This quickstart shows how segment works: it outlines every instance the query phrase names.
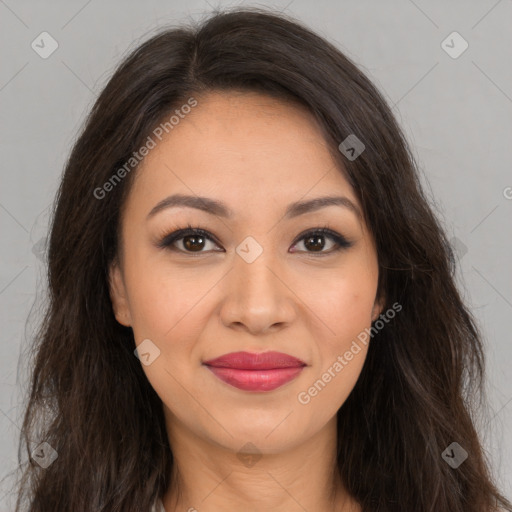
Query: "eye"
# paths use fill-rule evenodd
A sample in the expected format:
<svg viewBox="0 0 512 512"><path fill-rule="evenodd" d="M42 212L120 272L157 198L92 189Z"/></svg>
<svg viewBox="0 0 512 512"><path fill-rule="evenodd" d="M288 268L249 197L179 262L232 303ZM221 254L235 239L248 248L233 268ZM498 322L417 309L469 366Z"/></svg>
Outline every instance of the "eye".
<svg viewBox="0 0 512 512"><path fill-rule="evenodd" d="M210 233L200 228L196 227L195 228L189 225L187 228L179 229L163 237L157 245L161 248L165 248L182 252L195 253L208 252L201 249L208 248L208 242L217 245L214 238Z"/></svg>
<svg viewBox="0 0 512 512"><path fill-rule="evenodd" d="M320 229L311 230L304 234L301 234L299 238L298 237L299 244L294 243L292 247L294 249L302 244L307 249L302 252L317 253L322 255L326 254L330 254L337 251L351 247L353 243L348 241L344 236L327 228L318 228ZM327 245L330 250L325 251L323 250L326 246L325 239L331 239L331 245L327 244ZM295 249L291 252L296 252Z"/></svg>
<svg viewBox="0 0 512 512"><path fill-rule="evenodd" d="M199 254L212 251L219 252L223 252L223 249L219 249L219 244L211 233L198 227L193 227L190 225L186 228L178 229L164 236L156 245L160 248L166 248L170 250L192 254L194 253ZM345 237L336 232L324 227L310 230L300 235L295 241L292 246L292 252L297 252L316 253L321 255L330 254L350 247L354 244L348 241ZM326 246L325 239L331 240L331 245L327 244L328 250L324 250ZM297 249L301 242L305 250L301 249ZM208 249L208 243L213 244L213 248Z"/></svg>

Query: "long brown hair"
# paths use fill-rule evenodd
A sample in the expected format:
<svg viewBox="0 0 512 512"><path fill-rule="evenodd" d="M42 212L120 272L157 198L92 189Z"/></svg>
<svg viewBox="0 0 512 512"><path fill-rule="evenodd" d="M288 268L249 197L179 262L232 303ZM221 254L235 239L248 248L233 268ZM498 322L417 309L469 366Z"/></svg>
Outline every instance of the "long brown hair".
<svg viewBox="0 0 512 512"><path fill-rule="evenodd" d="M147 511L169 484L174 459L167 438L161 400L152 388L134 354L133 332L115 321L109 296L107 270L118 250L118 232L121 209L137 169L130 170L100 199L97 193L143 144L152 130L190 97L215 90L256 91L305 105L320 123L333 156L345 170L363 208L365 219L376 241L379 264L378 292L389 305L399 302L403 311L373 337L359 381L338 413L338 469L350 493L360 502L364 511L451 512L489 512L499 505L512 508L494 486L472 416L481 402L484 367L482 337L454 282L455 262L453 252L421 186L416 165L402 133L383 97L355 64L330 43L290 17L264 9L240 8L214 13L197 26L165 29L139 46L120 65L99 96L70 154L56 199L49 241L47 311L33 346L32 373L18 456L25 447L30 459L22 465L16 511L27 501L29 512L71 511L78 512ZM352 133L364 143L365 151L356 159L347 158L337 147ZM44 441L59 454L46 469L35 462L32 449ZM468 453L468 458L455 470L441 455L455 441Z"/></svg>

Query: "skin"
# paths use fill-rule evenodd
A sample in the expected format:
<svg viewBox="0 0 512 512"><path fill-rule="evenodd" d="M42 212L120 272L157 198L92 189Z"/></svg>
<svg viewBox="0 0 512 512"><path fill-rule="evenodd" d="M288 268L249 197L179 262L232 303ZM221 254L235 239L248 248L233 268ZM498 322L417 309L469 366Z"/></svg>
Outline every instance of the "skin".
<svg viewBox="0 0 512 512"><path fill-rule="evenodd" d="M349 349L354 339L382 313L382 302L377 299L378 263L374 241L364 221L348 208L333 205L289 219L282 218L289 203L329 195L346 196L360 209L355 193L331 157L318 125L306 109L256 93L223 92L197 96L198 104L145 158L129 193L121 216L121 255L110 269L110 292L117 322L132 327L137 345L149 338L161 354L143 370L163 403L168 436L175 460L174 480L182 491L179 495L171 484L162 500L167 511L245 511L361 510L334 474L336 445L336 412L345 401L359 377L367 351L366 346L307 404L299 403L298 394L308 390L337 359ZM250 352L281 351L299 358L308 364L296 379L273 391L254 393L237 389L219 380L202 362L241 349ZM226 204L234 212L231 220L188 207L167 207L148 219L147 215L158 202L174 193L211 197ZM203 248L187 250L183 238L175 242L176 251L155 246L165 235L188 224L208 231L220 242L205 240ZM297 235L326 225L354 243L352 247L334 252L335 242L325 235L322 256ZM247 236L254 237L264 252L250 264L234 251ZM257 448L259 459L253 464L240 454L248 442Z"/></svg>

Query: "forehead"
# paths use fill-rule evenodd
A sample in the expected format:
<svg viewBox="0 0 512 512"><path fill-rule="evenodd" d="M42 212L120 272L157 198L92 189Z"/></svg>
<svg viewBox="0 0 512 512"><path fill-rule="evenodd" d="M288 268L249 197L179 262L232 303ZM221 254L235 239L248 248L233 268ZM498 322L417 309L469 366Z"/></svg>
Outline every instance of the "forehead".
<svg viewBox="0 0 512 512"><path fill-rule="evenodd" d="M178 121L160 139L153 137L155 145L144 159L137 172L129 202L155 202L172 193L193 194L220 198L236 210L265 207L282 202L288 204L300 199L339 192L357 204L357 199L339 164L333 160L319 125L312 114L305 107L257 93L231 92L210 93L195 97L197 105L180 116Z"/></svg>

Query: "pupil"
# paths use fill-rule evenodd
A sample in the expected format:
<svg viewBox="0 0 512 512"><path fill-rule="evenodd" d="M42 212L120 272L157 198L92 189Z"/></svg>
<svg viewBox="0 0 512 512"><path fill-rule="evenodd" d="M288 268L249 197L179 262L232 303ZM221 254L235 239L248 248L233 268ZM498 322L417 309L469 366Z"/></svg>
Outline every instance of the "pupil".
<svg viewBox="0 0 512 512"><path fill-rule="evenodd" d="M187 235L184 239L184 246L188 249L194 249L194 246L198 246L199 249L203 248L204 244L204 239L202 235ZM193 242L189 242L192 238ZM198 243L197 240L201 240Z"/></svg>
<svg viewBox="0 0 512 512"><path fill-rule="evenodd" d="M311 247L308 245L313 245L313 251L319 250L323 249L324 245L323 241L323 237L322 235L318 235L316 236L312 236L306 239L304 243L306 248L310 249ZM314 245L317 244L319 245Z"/></svg>

